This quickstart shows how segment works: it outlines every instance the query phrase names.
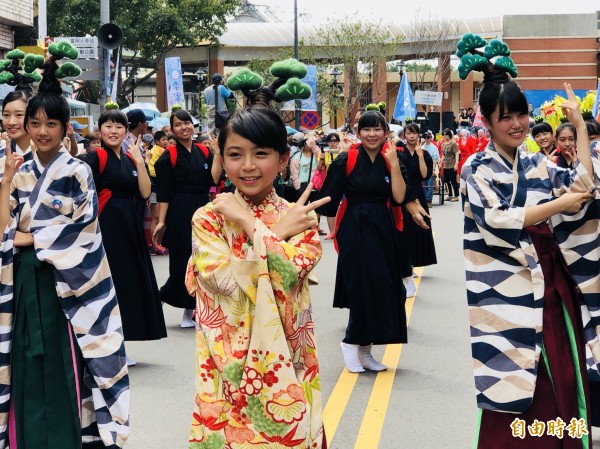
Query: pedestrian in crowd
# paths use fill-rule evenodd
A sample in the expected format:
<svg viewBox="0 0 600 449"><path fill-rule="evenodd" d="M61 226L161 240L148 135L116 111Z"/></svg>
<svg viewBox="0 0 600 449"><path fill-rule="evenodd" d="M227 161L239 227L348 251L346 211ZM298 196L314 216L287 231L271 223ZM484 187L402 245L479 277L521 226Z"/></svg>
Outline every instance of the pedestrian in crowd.
<svg viewBox="0 0 600 449"><path fill-rule="evenodd" d="M91 172L87 165L71 156L62 143L70 118L69 106L62 94L60 82L55 75L58 66L56 60L63 57L61 49L51 49L52 56L42 65L43 75L37 95L29 100L23 124L36 148L30 160L24 163L24 156L7 148L5 170L0 189L0 227L4 236L0 246L0 291L3 307L1 375L2 381L0 446L13 448L70 449L121 448L126 441L129 431L129 386L120 314L98 222L96 193Z"/></svg>
<svg viewBox="0 0 600 449"><path fill-rule="evenodd" d="M586 357L593 358L593 369L600 358L597 329L600 322L597 306L590 309L588 301L600 293L598 274L584 284L576 285L569 271L585 261L585 252L580 252L590 236L585 233L556 233L562 222L573 230L584 215L594 195L593 171L585 124L571 85L565 83L567 99L561 106L569 120L579 132L581 141L577 168L573 170L558 167L542 154L532 154L518 150L527 134L529 118L526 97L518 85L510 79L506 70L515 75L517 70L510 59L504 57L503 66L490 64L484 66L484 84L479 98L484 124L491 134L491 141L486 150L469 159L464 165L461 181L464 215L464 248L475 382L480 410L475 446L480 449L513 448L576 448L591 447L590 407L587 383ZM527 426L549 422L575 423L586 430L585 434L525 433ZM590 325L584 334L582 313ZM469 76L460 66L461 78ZM586 355L586 342L591 352Z"/></svg>
<svg viewBox="0 0 600 449"><path fill-rule="evenodd" d="M442 132L442 154L443 158L442 161L444 173L444 181L448 194L447 201L453 202L458 201L459 189L457 179L458 164L460 156L458 145L453 139L453 132L447 128Z"/></svg>
<svg viewBox="0 0 600 449"><path fill-rule="evenodd" d="M23 158L24 162L31 160L33 156L31 146L31 139L24 125L25 113L28 101L32 95L31 86L24 83L18 85L15 90L7 94L2 103L2 125L6 133L4 137L5 142L10 142L10 149L13 154L17 154ZM2 178L6 156L7 145L0 153L0 179Z"/></svg>
<svg viewBox="0 0 600 449"><path fill-rule="evenodd" d="M298 150L290 159L290 176L295 192L295 197L299 198L306 189L321 162L320 160L321 152L314 138L311 137L303 141L298 142Z"/></svg>
<svg viewBox="0 0 600 449"><path fill-rule="evenodd" d="M472 137L468 129L461 129L458 133L457 139L457 143L459 150L460 154L458 164L458 168L457 175L459 179L462 166L469 156L475 153L477 144L476 140Z"/></svg>
<svg viewBox="0 0 600 449"><path fill-rule="evenodd" d="M538 146L540 150L545 156L549 158L554 162L556 162L557 148L556 150L554 138L553 130L550 124L546 122L540 122L542 123L535 124L532 129L531 134Z"/></svg>
<svg viewBox="0 0 600 449"><path fill-rule="evenodd" d="M148 124L146 114L140 109L132 109L127 112L128 125L128 129L121 145L121 149L126 153L131 145L136 145L138 138L146 134ZM145 151L143 154L145 158Z"/></svg>
<svg viewBox="0 0 600 449"><path fill-rule="evenodd" d="M368 111L360 116L358 131L361 142L357 147L341 154L331 164L320 193L322 197L330 197L332 201L316 209L317 213L330 217L336 216L340 202L345 195L347 207L339 216L340 223L336 233L336 241L339 249L334 300L334 307L349 308L349 320L341 347L345 365L350 372L360 373L366 370L381 371L388 368L374 359L371 353L372 344L406 343L407 339L405 304L406 292L402 279L400 264L401 252L406 249L399 248L397 232L398 221L393 216L390 204L397 205L405 200L406 186L395 147L387 146L382 153L388 130L387 120L377 111ZM348 175L348 164L355 164Z"/></svg>
<svg viewBox="0 0 600 449"><path fill-rule="evenodd" d="M127 131L128 120L124 113L115 109L107 109L101 115L98 121L103 148L88 153L86 160L91 169L98 192L99 204L99 223L104 232L103 240L116 291L123 322L123 330L126 341L154 340L166 337L166 330L157 283L144 232L144 225L136 203L147 200L151 193L151 184L140 149L141 134L135 145L129 146L127 153L122 152L121 145ZM135 365L136 361L128 356L127 361L129 367Z"/></svg>
<svg viewBox="0 0 600 449"><path fill-rule="evenodd" d="M273 185L276 175L286 164L289 156L285 125L277 113L267 105L254 104L233 114L219 134L218 141L227 174L236 187L235 193L223 193L193 215L193 251L188 268L187 283L190 293L196 296L198 315L195 407L190 438L190 447L207 441L215 447L286 447L323 449L327 447L323 426L319 367L308 283L308 278L321 256L321 247L316 230L315 208L330 200L326 198L306 205L311 189L310 184L293 207L275 193Z"/></svg>
<svg viewBox="0 0 600 449"><path fill-rule="evenodd" d="M577 132L575 126L570 123L562 123L557 128L555 132L555 139L557 146L557 157L556 162L559 167L566 168L573 168L573 164L577 159Z"/></svg>
<svg viewBox="0 0 600 449"><path fill-rule="evenodd" d="M484 151L488 144L490 136L488 130L483 128L481 128L477 130L477 137L476 152L480 152Z"/></svg>
<svg viewBox="0 0 600 449"><path fill-rule="evenodd" d="M153 234L153 243L156 247L161 244L168 248L169 262L169 277L160 290L161 300L171 306L184 309L181 327L187 328L196 327L191 315L195 306L194 298L190 296L185 286L185 270L192 250L191 243L191 219L195 211L207 203L210 187L219 183L221 171L221 161L218 152L212 153L206 146L193 143L193 125L191 115L182 108L171 113L170 125L176 139L176 145L168 146L166 151L159 157L154 166L157 180L156 188L159 211L159 218Z"/></svg>
<svg viewBox="0 0 600 449"><path fill-rule="evenodd" d="M432 206L434 187L436 177L439 173L440 159L439 151L436 145L432 144L433 135L430 131L426 131L423 135L423 139L424 141L422 145L423 150L428 153L432 160L433 164L433 173L423 184L427 206L428 208Z"/></svg>
<svg viewBox="0 0 600 449"><path fill-rule="evenodd" d="M328 170L331 164L341 153L345 151L342 147L341 144L340 134L334 132L327 135L325 139L326 144L328 145L324 152L324 162L326 170ZM325 237L325 240L332 240L335 230L335 217L326 217L329 231Z"/></svg>
<svg viewBox="0 0 600 449"><path fill-rule="evenodd" d="M437 263L435 248L431 226L431 221L428 215L429 210L422 183L433 176L433 160L429 153L424 151L419 142L419 126L415 123L409 123L404 128L404 134L406 141L406 146L403 150L398 152L398 157L402 166L406 169L407 187L419 202L421 207L428 216L424 219L428 227L424 228L411 219L404 220L403 239L404 243L403 247L408 248L408 262L410 266L409 270L403 274L403 281L406 288L406 297L413 297L416 292L413 276L413 267L421 267ZM403 215L409 216L409 212L403 209Z"/></svg>
<svg viewBox="0 0 600 449"><path fill-rule="evenodd" d="M209 132L213 132L216 128L220 128L216 124L216 114L221 113L227 113L228 110L227 105L227 101L232 95L231 91L225 86L225 82L223 76L218 73L214 73L211 78L212 84L204 89L203 95L207 110L207 117L208 121L207 126Z"/></svg>
<svg viewBox="0 0 600 449"><path fill-rule="evenodd" d="M291 165L293 160L297 158L299 154L303 151L307 137L301 132L296 132L289 137L288 139L290 150L290 157L283 171L284 197L288 202L295 202L298 198L298 187L293 182Z"/></svg>
<svg viewBox="0 0 600 449"><path fill-rule="evenodd" d="M168 141L167 134L161 130L155 132L153 139L155 143L153 147L148 151L146 156L148 173L150 177L151 187L151 194L149 200L151 217L150 232L150 236L152 236L159 220L159 209L156 191L156 175L155 164L160 157L164 152L168 145ZM150 251L151 255L167 255L168 251L164 246L160 245L155 246L154 242L150 242Z"/></svg>
<svg viewBox="0 0 600 449"><path fill-rule="evenodd" d="M466 108L460 108L460 110L458 120L458 125L457 130L460 130L464 129L468 130L470 128L471 124L469 115Z"/></svg>

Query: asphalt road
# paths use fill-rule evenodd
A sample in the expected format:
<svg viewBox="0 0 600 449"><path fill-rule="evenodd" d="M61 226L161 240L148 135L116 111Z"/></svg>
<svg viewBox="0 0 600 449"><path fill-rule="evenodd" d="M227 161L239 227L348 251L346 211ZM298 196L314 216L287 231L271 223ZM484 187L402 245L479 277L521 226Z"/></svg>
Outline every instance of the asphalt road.
<svg viewBox="0 0 600 449"><path fill-rule="evenodd" d="M324 419L330 449L466 449L472 446L476 415L475 394L472 377L462 249L462 215L459 203L446 203L442 206L434 205L432 212L438 264L419 271L417 296L406 304L409 317L409 344L374 347L374 354L391 368L385 373L350 374L344 368L339 347L347 320L347 311L331 308L336 266L336 255L331 241L324 241L323 257L317 268L319 284L311 288L321 370L324 404ZM155 342L127 342L128 353L139 363L130 370L131 384L131 433L126 447L137 449L186 449L194 396L194 329L179 329L181 310L165 306L168 338ZM166 279L168 257L155 256L153 260L159 285Z"/></svg>

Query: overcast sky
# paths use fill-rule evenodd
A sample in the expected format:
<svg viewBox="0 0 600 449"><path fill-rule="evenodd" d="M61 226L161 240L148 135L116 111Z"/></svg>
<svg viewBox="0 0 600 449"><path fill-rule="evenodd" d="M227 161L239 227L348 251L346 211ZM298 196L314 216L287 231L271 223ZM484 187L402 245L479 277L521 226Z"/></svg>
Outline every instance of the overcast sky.
<svg viewBox="0 0 600 449"><path fill-rule="evenodd" d="M482 17L523 14L554 14L593 13L600 9L600 0L577 0L570 2L561 1L515 0L475 1L471 0L455 1L441 0L409 1L393 0L297 0L299 16L305 15L305 22L316 23L325 21L329 18L358 17L365 19L383 20L385 22L396 21L400 23L408 23L413 20L418 9L421 17L438 16L442 15L447 18L464 17ZM259 5L268 5L284 21L293 20L294 0L250 0L250 2Z"/></svg>

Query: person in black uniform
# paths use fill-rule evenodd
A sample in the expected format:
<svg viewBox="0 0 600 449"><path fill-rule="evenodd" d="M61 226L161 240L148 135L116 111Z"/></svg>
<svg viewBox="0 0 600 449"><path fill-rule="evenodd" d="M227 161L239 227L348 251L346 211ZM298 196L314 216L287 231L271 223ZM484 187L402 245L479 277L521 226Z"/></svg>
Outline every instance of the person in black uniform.
<svg viewBox="0 0 600 449"><path fill-rule="evenodd" d="M189 295L185 285L185 278L187 263L191 253L191 218L198 208L207 204L210 187L219 183L221 172L221 160L218 152L212 153L207 147L193 142L194 128L191 117L187 111L180 109L172 113L169 123L178 144L168 147L155 164L157 200L159 204L159 220L153 235L154 246L162 243L169 249L169 278L159 291L162 301L175 307L185 309L181 327L194 327L195 323L192 319L192 313L195 306L195 299Z"/></svg>
<svg viewBox="0 0 600 449"><path fill-rule="evenodd" d="M376 361L371 354L372 344L407 343L407 333L405 308L406 292L402 280L398 234L391 207L405 201L406 187L395 147L384 147L388 130L388 126L384 116L377 111L367 111L361 117L358 124L358 134L362 143L347 152L341 153L332 163L320 192L320 197L331 196L331 202L316 209L316 213L327 216L335 216L343 196L347 198L347 207L336 234L339 251L334 298L334 307L351 309L345 337L341 344L342 352L347 369L352 372L362 372L366 369L377 371L386 370L386 366ZM346 175L347 166L355 150L355 167Z"/></svg>

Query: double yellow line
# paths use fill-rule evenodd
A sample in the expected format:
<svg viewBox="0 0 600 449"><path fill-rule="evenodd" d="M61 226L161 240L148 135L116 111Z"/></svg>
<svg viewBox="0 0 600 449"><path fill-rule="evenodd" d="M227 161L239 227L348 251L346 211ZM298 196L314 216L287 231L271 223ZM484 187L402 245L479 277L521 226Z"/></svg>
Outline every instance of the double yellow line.
<svg viewBox="0 0 600 449"><path fill-rule="evenodd" d="M390 397L403 346L402 344L387 345L382 361L389 370L378 373L368 402L354 448L359 449L374 449L378 447ZM345 367L331 394L323 411L323 418L327 441L332 441L342 416L345 410L359 375L348 371ZM407 299L406 305L407 325L411 315L416 295ZM418 276L415 279L416 288L418 289L423 271L422 266L414 269Z"/></svg>

